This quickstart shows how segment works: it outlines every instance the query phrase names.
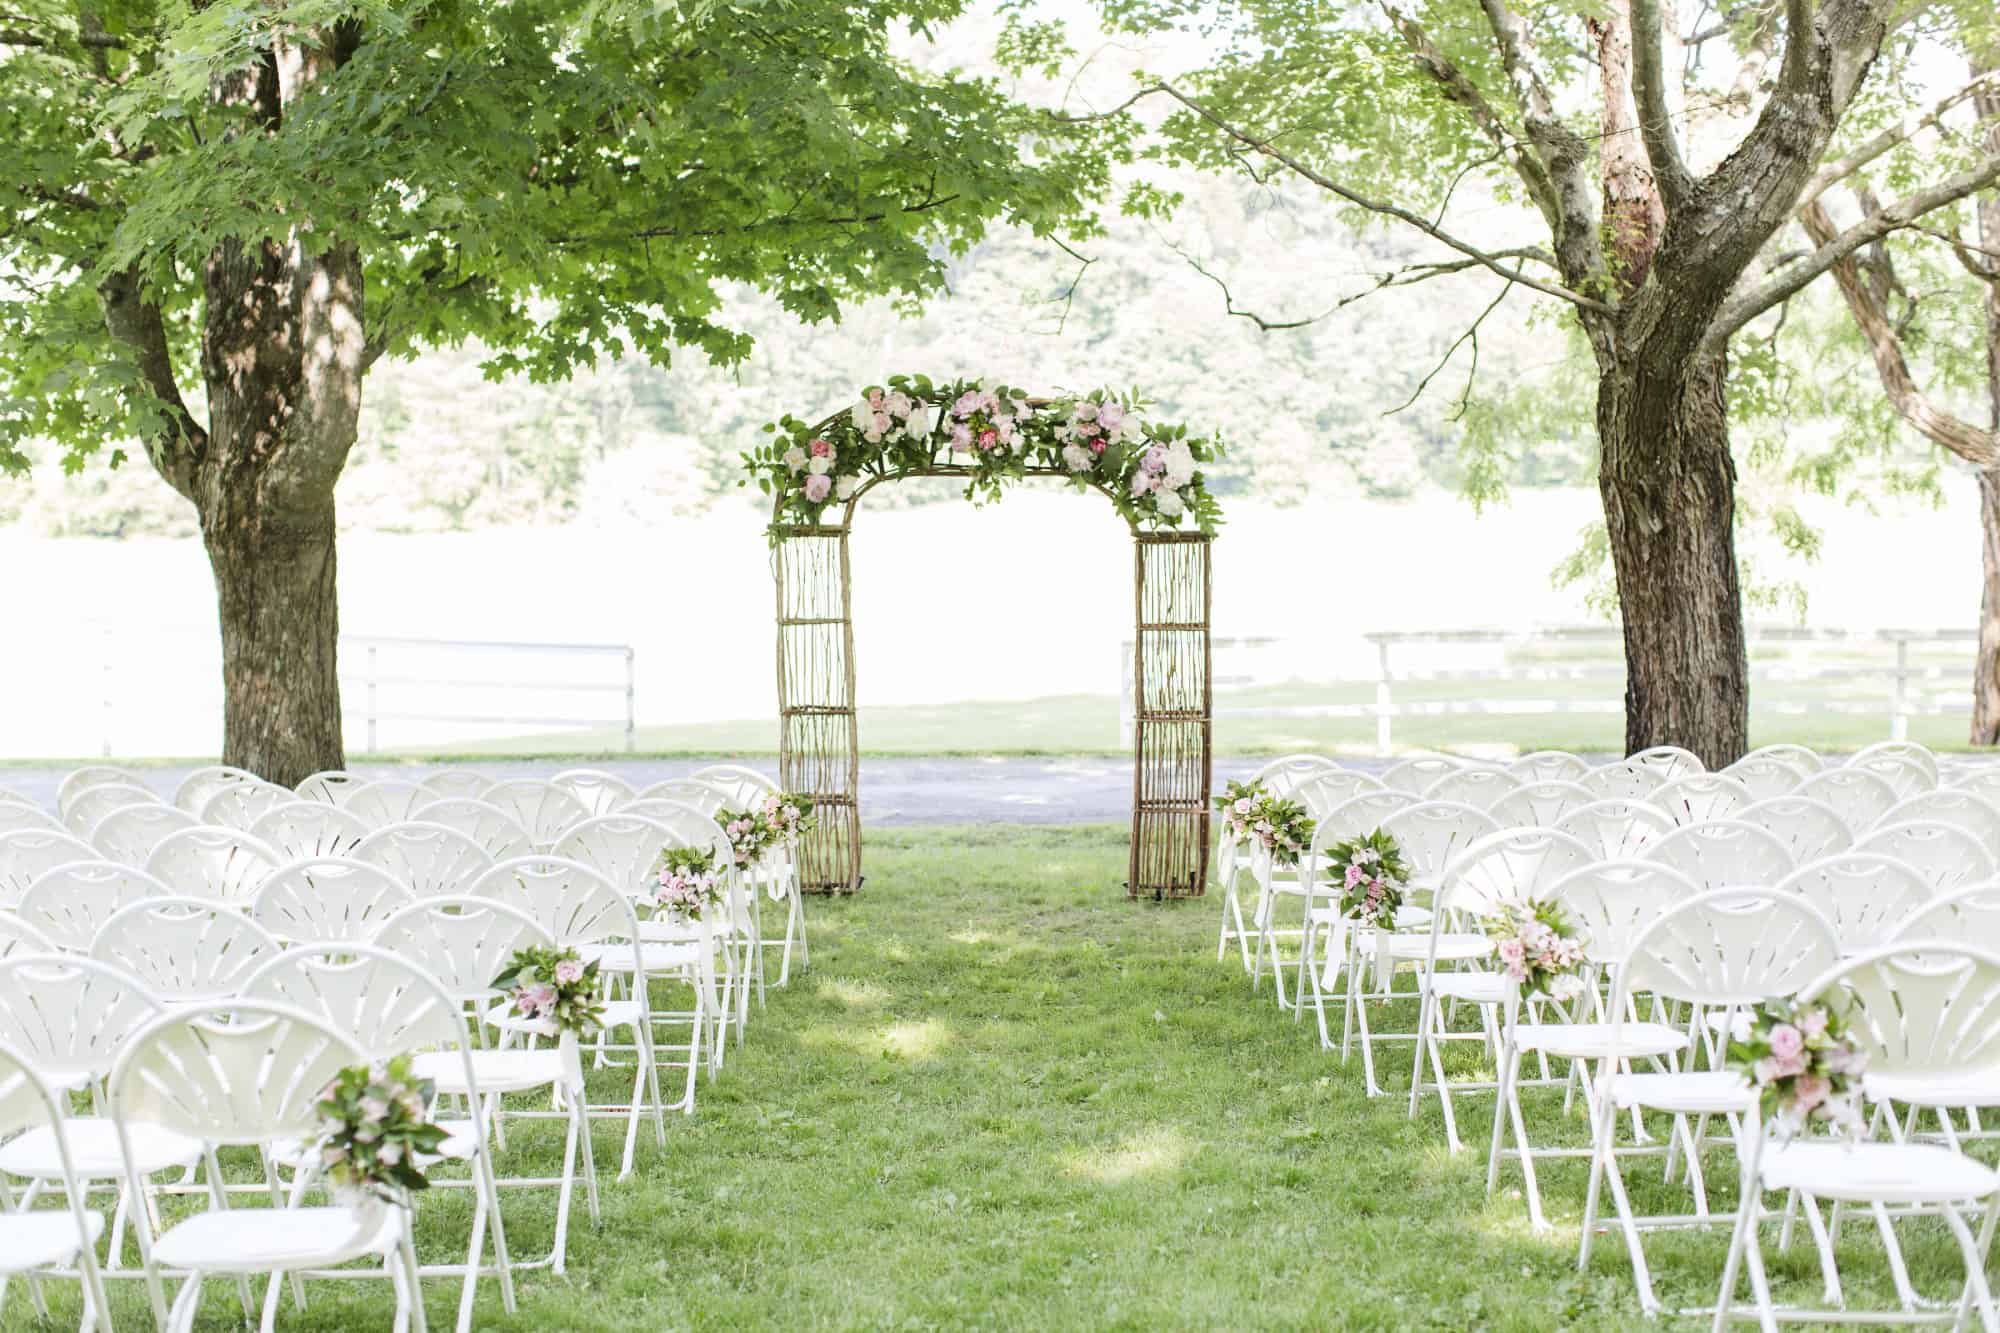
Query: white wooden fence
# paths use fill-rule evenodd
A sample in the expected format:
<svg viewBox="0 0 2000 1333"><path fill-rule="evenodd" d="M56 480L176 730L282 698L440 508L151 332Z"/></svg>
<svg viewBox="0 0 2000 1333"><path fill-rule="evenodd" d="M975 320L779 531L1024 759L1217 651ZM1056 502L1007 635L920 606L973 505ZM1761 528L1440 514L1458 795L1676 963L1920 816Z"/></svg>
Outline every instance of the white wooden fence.
<svg viewBox="0 0 2000 1333"><path fill-rule="evenodd" d="M1214 638L1215 718L1373 718L1378 752L1393 752L1395 718L1470 715L1618 714L1623 711L1622 633L1614 624L1509 630L1380 631L1359 636L1367 651L1329 651L1327 645L1281 636ZM1880 716L1891 739L1906 739L1910 717L1968 712L1975 630L1858 630L1765 626L1750 628L1752 707L1758 711L1792 716L1820 712ZM1339 687L1373 684L1370 702L1230 704L1228 693L1286 684ZM1121 652L1121 734L1129 744L1134 705L1131 644ZM1463 686L1449 698L1398 699L1396 688L1419 683ZM1543 698L1481 694L1482 686L1547 683ZM1759 696L1759 686L1805 687L1808 697L1775 699ZM1873 698L1842 697L1836 692L1858 681L1880 684ZM1920 660L1927 652L1950 651L1950 660ZM1372 655L1372 672L1355 669ZM1347 670L1325 669L1327 662L1346 663Z"/></svg>

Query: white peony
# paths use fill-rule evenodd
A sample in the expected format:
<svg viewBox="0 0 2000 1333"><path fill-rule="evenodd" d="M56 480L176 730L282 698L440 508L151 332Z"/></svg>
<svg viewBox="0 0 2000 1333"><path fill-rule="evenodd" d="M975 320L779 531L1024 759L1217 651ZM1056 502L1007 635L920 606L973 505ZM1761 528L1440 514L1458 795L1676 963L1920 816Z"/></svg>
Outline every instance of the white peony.
<svg viewBox="0 0 2000 1333"><path fill-rule="evenodd" d="M783 460L789 469L794 473L801 471L807 464L807 455L801 447L794 445L783 455Z"/></svg>
<svg viewBox="0 0 2000 1333"><path fill-rule="evenodd" d="M1197 464L1188 445L1183 441L1176 441L1166 450L1165 465L1166 486L1177 491L1193 479Z"/></svg>
<svg viewBox="0 0 2000 1333"><path fill-rule="evenodd" d="M821 455L815 455L808 461L807 468L812 475L823 475L829 471L831 464L831 459Z"/></svg>
<svg viewBox="0 0 2000 1333"><path fill-rule="evenodd" d="M1167 518L1177 518L1185 512L1185 504L1177 492L1171 489L1161 488L1155 498L1155 506L1160 515Z"/></svg>
<svg viewBox="0 0 2000 1333"><path fill-rule="evenodd" d="M871 427L874 411L871 405L864 398L853 407L850 414L851 422L856 430L865 432Z"/></svg>
<svg viewBox="0 0 2000 1333"><path fill-rule="evenodd" d="M836 478L835 485L835 494L838 499L844 502L850 499L859 488L862 478L858 475L851 474Z"/></svg>
<svg viewBox="0 0 2000 1333"><path fill-rule="evenodd" d="M919 404L910 411L905 432L912 438L921 438L927 436L933 431L935 424L935 408L926 404Z"/></svg>
<svg viewBox="0 0 2000 1333"><path fill-rule="evenodd" d="M1080 473L1090 471L1095 464L1095 457L1090 450L1075 444L1068 444L1062 451L1062 459L1072 473Z"/></svg>

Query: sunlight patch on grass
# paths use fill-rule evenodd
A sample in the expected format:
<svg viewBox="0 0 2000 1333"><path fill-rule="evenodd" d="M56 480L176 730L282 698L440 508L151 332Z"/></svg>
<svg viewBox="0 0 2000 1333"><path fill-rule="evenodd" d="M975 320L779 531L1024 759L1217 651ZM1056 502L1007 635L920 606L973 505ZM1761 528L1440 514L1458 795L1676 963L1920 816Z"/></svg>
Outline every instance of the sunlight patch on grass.
<svg viewBox="0 0 2000 1333"><path fill-rule="evenodd" d="M817 982L817 991L852 1009L874 1008L886 1003L890 997L889 991L877 982L836 977L822 977Z"/></svg>
<svg viewBox="0 0 2000 1333"><path fill-rule="evenodd" d="M1115 1146L1065 1155L1063 1170L1066 1176L1088 1179L1103 1184L1114 1184L1177 1170L1191 1156L1196 1146L1179 1130L1171 1127L1155 1126L1124 1137Z"/></svg>
<svg viewBox="0 0 2000 1333"><path fill-rule="evenodd" d="M943 1024L930 1019L924 1021L892 1025L881 1033L881 1044L888 1051L906 1060L921 1060L933 1057L950 1039L949 1029Z"/></svg>

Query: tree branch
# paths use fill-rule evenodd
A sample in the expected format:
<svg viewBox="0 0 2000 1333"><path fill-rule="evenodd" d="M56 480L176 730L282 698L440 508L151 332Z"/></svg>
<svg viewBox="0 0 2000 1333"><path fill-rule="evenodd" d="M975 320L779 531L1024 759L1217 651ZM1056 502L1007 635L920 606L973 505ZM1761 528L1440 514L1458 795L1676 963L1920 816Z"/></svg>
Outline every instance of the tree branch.
<svg viewBox="0 0 2000 1333"><path fill-rule="evenodd" d="M197 469L208 448L209 433L193 416L181 394L173 370L160 307L145 298L136 274L128 270L110 275L99 287L98 293L108 333L128 348L144 385L160 406L165 420L142 440L148 455L163 478L186 499L195 500Z"/></svg>
<svg viewBox="0 0 2000 1333"><path fill-rule="evenodd" d="M1641 134L1659 193L1670 217L1684 207L1693 191L1693 182L1682 159L1672 127L1663 66L1663 30L1658 0L1629 0L1633 42L1633 87Z"/></svg>
<svg viewBox="0 0 2000 1333"><path fill-rule="evenodd" d="M2000 152L1962 172L1886 206L1817 247L1813 253L1761 287L1739 295L1726 302L1703 338L1710 351L1720 351L1738 328L1800 290L1845 257L1891 233L1904 228L1923 215L1972 194L2000 178Z"/></svg>
<svg viewBox="0 0 2000 1333"><path fill-rule="evenodd" d="M1938 101L1920 116L1904 119L1884 128L1850 153L1824 163L1808 182L1799 200L1800 207L1813 203L1828 189L1923 131L1938 124L1944 115L1959 105L1988 89L2000 88L2000 71L1992 71L1977 78Z"/></svg>
<svg viewBox="0 0 2000 1333"><path fill-rule="evenodd" d="M1460 397L1458 407L1450 419L1456 421L1462 418L1468 406L1477 371L1479 349L1478 332L1485 319L1495 311L1511 291L1513 284L1511 280L1462 334L1452 343L1438 363L1423 377L1410 397L1400 405L1381 414L1385 416L1402 412L1418 401L1430 383L1449 363L1460 346L1470 341L1472 349L1472 361L1468 371L1465 387Z"/></svg>

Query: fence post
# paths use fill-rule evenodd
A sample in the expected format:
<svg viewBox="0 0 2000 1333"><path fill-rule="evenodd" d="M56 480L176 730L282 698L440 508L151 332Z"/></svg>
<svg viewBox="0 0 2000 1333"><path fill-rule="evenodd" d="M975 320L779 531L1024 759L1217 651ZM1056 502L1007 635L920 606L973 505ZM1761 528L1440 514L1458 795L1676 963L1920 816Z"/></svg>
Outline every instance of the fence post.
<svg viewBox="0 0 2000 1333"><path fill-rule="evenodd" d="M1908 652L1909 640L1907 635L1899 634L1895 636L1896 660L1892 700L1891 739L1897 741L1908 740Z"/></svg>
<svg viewBox="0 0 2000 1333"><path fill-rule="evenodd" d="M624 749L627 754L636 752L635 673L635 650L629 643L624 649L625 679L625 716Z"/></svg>
<svg viewBox="0 0 2000 1333"><path fill-rule="evenodd" d="M1135 644L1131 641L1121 641L1120 653L1119 730L1121 748L1130 748L1134 741L1135 712L1133 696L1134 686L1134 664Z"/></svg>
<svg viewBox="0 0 2000 1333"><path fill-rule="evenodd" d="M366 737L366 752L372 754L377 750L378 733L377 726L378 700L378 646L370 642L366 649L366 685L365 689L366 707L365 733Z"/></svg>
<svg viewBox="0 0 2000 1333"><path fill-rule="evenodd" d="M1386 757L1392 753L1392 713L1390 641L1386 635L1377 635L1376 640L1378 665L1375 695L1376 741L1378 755Z"/></svg>

